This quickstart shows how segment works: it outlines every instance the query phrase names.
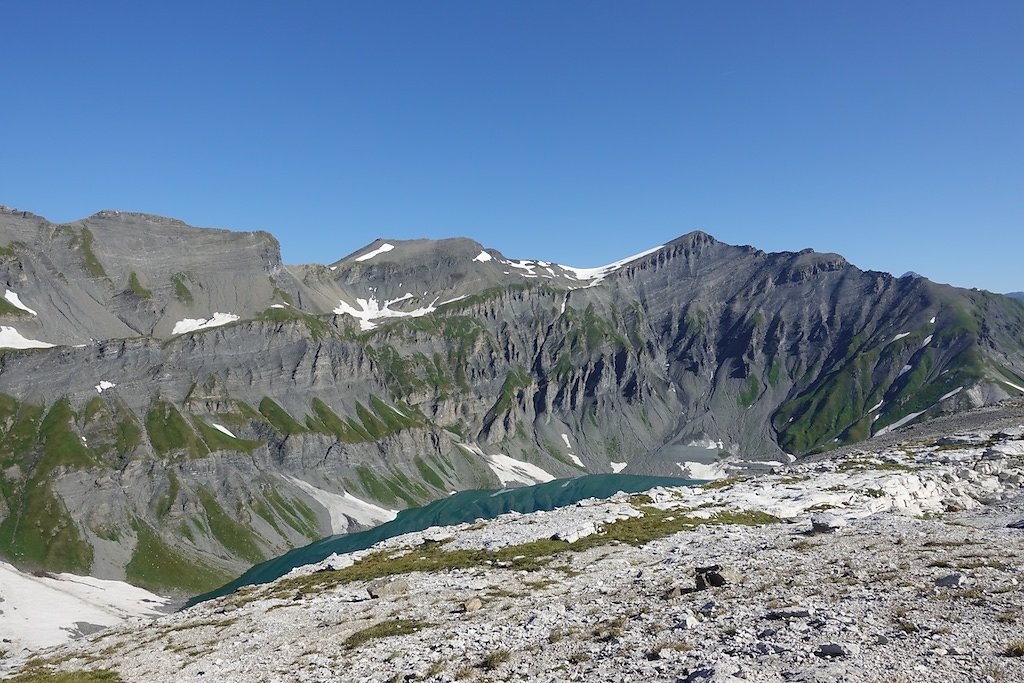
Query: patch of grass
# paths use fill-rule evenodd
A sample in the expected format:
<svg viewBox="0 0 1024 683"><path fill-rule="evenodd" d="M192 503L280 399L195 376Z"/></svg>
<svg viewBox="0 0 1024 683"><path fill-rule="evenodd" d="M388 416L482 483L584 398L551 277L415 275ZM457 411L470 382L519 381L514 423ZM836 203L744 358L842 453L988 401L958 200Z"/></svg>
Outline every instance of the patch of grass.
<svg viewBox="0 0 1024 683"><path fill-rule="evenodd" d="M739 393L738 402L741 407L751 407L757 399L761 392L761 384L754 375L750 375L748 379L748 383L744 390Z"/></svg>
<svg viewBox="0 0 1024 683"><path fill-rule="evenodd" d="M433 626L431 622L420 620L396 619L378 623L355 632L343 641L343 645L348 649L354 649L371 640L404 635L408 635Z"/></svg>
<svg viewBox="0 0 1024 683"><path fill-rule="evenodd" d="M259 411L274 428L277 431L283 435L289 436L304 433L308 431L293 418L279 405L269 397L264 397L259 404Z"/></svg>
<svg viewBox="0 0 1024 683"><path fill-rule="evenodd" d="M243 452L250 455L265 443L261 441L241 439L230 436L206 423L201 419L195 417L194 422L207 445L211 451L218 451L222 450Z"/></svg>
<svg viewBox="0 0 1024 683"><path fill-rule="evenodd" d="M197 594L214 589L232 579L230 575L196 560L188 559L180 552L163 541L154 529L142 520L136 519L132 525L136 533L137 541L132 557L125 569L127 581L156 592L170 589L182 590L190 594Z"/></svg>
<svg viewBox="0 0 1024 683"><path fill-rule="evenodd" d="M212 534L223 546L235 555L256 564L266 558L261 550L256 536L250 528L235 520L235 516L230 516L226 513L213 495L206 488L200 488L198 495L206 516Z"/></svg>
<svg viewBox="0 0 1024 683"><path fill-rule="evenodd" d="M146 429L151 443L156 453L161 456L166 456L172 453L182 451L190 458L199 458L208 454L209 450L206 445L198 436L178 410L171 404L164 401L154 401L146 415Z"/></svg>
<svg viewBox="0 0 1024 683"><path fill-rule="evenodd" d="M1003 653L1005 656L1012 657L1024 657L1024 640L1017 640L1009 643L1006 647Z"/></svg>
<svg viewBox="0 0 1024 683"><path fill-rule="evenodd" d="M438 474L420 457L416 456L414 461L419 472L424 481L436 488L444 490L445 486L444 482Z"/></svg>
<svg viewBox="0 0 1024 683"><path fill-rule="evenodd" d="M497 669L503 664L508 662L511 658L511 652L506 649L499 649L490 652L484 656L481 662L481 668L489 671L493 671Z"/></svg>
<svg viewBox="0 0 1024 683"><path fill-rule="evenodd" d="M331 335L332 329L329 323L318 317L295 309L289 306L282 308L269 308L258 314L257 319L265 321L280 323L297 322L304 325L314 341L320 341Z"/></svg>
<svg viewBox="0 0 1024 683"><path fill-rule="evenodd" d="M107 273L93 250L94 241L94 237L88 228L83 228L79 236L74 240L81 251L81 263L83 268L86 272L94 277L109 280Z"/></svg>
<svg viewBox="0 0 1024 683"><path fill-rule="evenodd" d="M137 275L134 271L130 273L128 285L130 290L136 295L144 299L152 299L153 295L152 291L142 285Z"/></svg>
<svg viewBox="0 0 1024 683"><path fill-rule="evenodd" d="M187 274L179 272L171 276L171 281L173 285L176 298L182 303L186 305L191 305L195 301L192 293L186 284L187 278Z"/></svg>

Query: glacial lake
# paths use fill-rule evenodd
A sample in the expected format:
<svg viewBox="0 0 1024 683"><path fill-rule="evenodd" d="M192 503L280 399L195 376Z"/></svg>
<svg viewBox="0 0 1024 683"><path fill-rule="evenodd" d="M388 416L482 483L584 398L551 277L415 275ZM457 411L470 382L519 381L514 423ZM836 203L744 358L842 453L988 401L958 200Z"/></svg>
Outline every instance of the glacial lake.
<svg viewBox="0 0 1024 683"><path fill-rule="evenodd" d="M232 593L241 587L271 582L297 567L319 562L336 553L342 554L365 549L388 538L437 526L454 525L482 519L491 519L511 511L523 513L546 511L573 504L586 498L607 498L618 492L635 493L661 486L690 486L704 482L689 479L618 474L598 474L569 479L561 479L526 487L495 490L474 490L459 492L421 507L400 511L394 520L365 531L328 537L252 567L235 580L215 590L189 599L187 606Z"/></svg>

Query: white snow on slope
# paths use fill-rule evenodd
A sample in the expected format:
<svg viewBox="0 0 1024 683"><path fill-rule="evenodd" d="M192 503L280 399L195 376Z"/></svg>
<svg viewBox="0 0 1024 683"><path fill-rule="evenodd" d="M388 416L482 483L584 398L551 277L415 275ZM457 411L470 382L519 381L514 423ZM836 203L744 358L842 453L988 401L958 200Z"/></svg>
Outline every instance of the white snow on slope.
<svg viewBox="0 0 1024 683"><path fill-rule="evenodd" d="M716 480L725 478L727 474L724 463L703 463L692 461L678 462L676 464L680 469L683 477L692 479L707 480Z"/></svg>
<svg viewBox="0 0 1024 683"><path fill-rule="evenodd" d="M568 271L579 280L592 280L590 286L600 283L606 276L633 261L653 253L663 248L665 245L660 245L634 255L607 265L593 268L580 268L563 265L558 266L564 270Z"/></svg>
<svg viewBox="0 0 1024 683"><path fill-rule="evenodd" d="M37 316L37 312L24 304L21 301L18 294L8 289L7 288L4 298L14 306L29 313L34 316Z"/></svg>
<svg viewBox="0 0 1024 683"><path fill-rule="evenodd" d="M215 312L211 318L207 319L202 318L198 319L191 319L187 318L176 322L172 330L172 335L176 335L194 331L212 328L230 323L239 320L240 316L230 313L223 313Z"/></svg>
<svg viewBox="0 0 1024 683"><path fill-rule="evenodd" d="M520 483L530 485L554 480L554 476L537 466L502 454L483 455L492 470L500 480L503 486L512 483Z"/></svg>
<svg viewBox="0 0 1024 683"><path fill-rule="evenodd" d="M578 466L585 469L586 467L582 460L576 455L572 451L572 446L570 442L568 434L563 433L561 436L569 452L567 454L570 459Z"/></svg>
<svg viewBox="0 0 1024 683"><path fill-rule="evenodd" d="M232 432L222 425L215 423L211 423L212 427L232 438L237 438Z"/></svg>
<svg viewBox="0 0 1024 683"><path fill-rule="evenodd" d="M333 312L337 314L348 314L359 320L360 327L363 331L372 329L377 325L372 321L383 318L418 317L429 314L436 310L437 299L427 306L410 311L393 310L389 306L413 297L412 293L407 293L401 297L393 300L386 300L382 306L376 298L371 297L367 299L356 298L357 308L344 301L339 301Z"/></svg>
<svg viewBox="0 0 1024 683"><path fill-rule="evenodd" d="M884 399L881 399L876 405L869 409L869 413L881 408L884 402Z"/></svg>
<svg viewBox="0 0 1024 683"><path fill-rule="evenodd" d="M622 462L611 462L609 463L613 473L618 473L625 469L628 463Z"/></svg>
<svg viewBox="0 0 1024 683"><path fill-rule="evenodd" d="M383 243L380 247L360 256L355 258L355 260L360 262L369 260L376 256L390 251L394 249L394 245L387 243Z"/></svg>
<svg viewBox="0 0 1024 683"><path fill-rule="evenodd" d="M475 262L486 262L492 260L493 257L485 251L481 251L473 260Z"/></svg>
<svg viewBox="0 0 1024 683"><path fill-rule="evenodd" d="M341 495L318 488L302 480L287 475L283 475L285 479L304 491L326 508L330 516L332 532L336 534L349 532L350 519L362 525L373 526L392 520L397 516L397 511L385 509L362 500L346 492Z"/></svg>
<svg viewBox="0 0 1024 683"><path fill-rule="evenodd" d="M932 341L933 337L932 335L928 335L923 341L921 346L923 347L928 345Z"/></svg>
<svg viewBox="0 0 1024 683"><path fill-rule="evenodd" d="M934 315L930 320L930 324L935 324L936 318Z"/></svg>
<svg viewBox="0 0 1024 683"><path fill-rule="evenodd" d="M1018 385L1008 381L1004 379L998 380L1009 386L1023 393L1024 393L1024 388Z"/></svg>
<svg viewBox="0 0 1024 683"><path fill-rule="evenodd" d="M104 391L116 387L116 384L105 380L102 380L94 387L99 395Z"/></svg>
<svg viewBox="0 0 1024 683"><path fill-rule="evenodd" d="M529 463L512 458L503 454L485 454L478 446L471 444L459 443L458 446L471 453L478 455L484 459L495 474L503 486L516 483L530 485L554 480L554 476L537 466Z"/></svg>
<svg viewBox="0 0 1024 683"><path fill-rule="evenodd" d="M8 326L0 326L0 348L26 349L31 348L51 348L55 345L49 343L37 340L29 339L20 334L14 327Z"/></svg>
<svg viewBox="0 0 1024 683"><path fill-rule="evenodd" d="M964 387L961 386L951 391L939 398L937 402L943 401L956 395L962 391Z"/></svg>
<svg viewBox="0 0 1024 683"><path fill-rule="evenodd" d="M897 376L897 378L908 372L912 369L912 366L908 364L908 365L903 366L903 367L900 371Z"/></svg>
<svg viewBox="0 0 1024 683"><path fill-rule="evenodd" d="M927 411L920 411L908 415L893 423L877 431L873 436L880 436L895 430L903 426L926 412Z"/></svg>
<svg viewBox="0 0 1024 683"><path fill-rule="evenodd" d="M902 332L894 336L890 343L897 341L910 335L910 333L908 332Z"/></svg>
<svg viewBox="0 0 1024 683"><path fill-rule="evenodd" d="M66 574L35 576L23 573L11 565L0 561L0 634L12 641L1 646L12 656L17 656L22 647L37 649L67 642L78 631L77 622L107 626L118 624L132 617L154 617L160 614L158 608L168 604L169 600L123 582Z"/></svg>

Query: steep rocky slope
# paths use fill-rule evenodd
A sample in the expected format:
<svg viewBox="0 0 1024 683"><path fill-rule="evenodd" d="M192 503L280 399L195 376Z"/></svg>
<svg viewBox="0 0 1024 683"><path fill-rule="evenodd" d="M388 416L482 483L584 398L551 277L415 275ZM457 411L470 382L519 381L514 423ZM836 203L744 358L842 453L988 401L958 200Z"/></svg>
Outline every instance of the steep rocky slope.
<svg viewBox="0 0 1024 683"><path fill-rule="evenodd" d="M912 421L1024 394L1024 304L1011 298L859 270L835 254L772 253L724 244L699 231L604 268L583 269L532 260L514 260L469 240L379 240L329 265L285 266L270 234L192 228L172 219L108 211L65 226L7 208L0 212L0 348L0 555L18 564L127 580L160 591L201 592L255 562L324 535L375 525L400 510L463 489L516 485L591 472L618 471L715 477L868 438Z"/></svg>
<svg viewBox="0 0 1024 683"><path fill-rule="evenodd" d="M1024 560L1024 424L1019 406L1013 421L989 421L984 429L915 437L881 449L850 449L833 460L795 464L758 478L732 479L697 488L658 488L647 493L586 500L575 506L398 536L369 549L300 568L273 583L251 588L148 623L136 621L44 654L28 667L33 671L100 669L125 681L262 680L326 681L467 680L542 681L636 680L685 682L876 681L1012 681L1024 678L1024 600L1019 579Z"/></svg>

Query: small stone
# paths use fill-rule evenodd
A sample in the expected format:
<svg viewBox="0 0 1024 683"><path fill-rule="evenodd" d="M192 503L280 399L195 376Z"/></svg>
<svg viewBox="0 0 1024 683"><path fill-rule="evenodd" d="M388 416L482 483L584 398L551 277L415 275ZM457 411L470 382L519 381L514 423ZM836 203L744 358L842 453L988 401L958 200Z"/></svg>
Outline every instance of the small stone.
<svg viewBox="0 0 1024 683"><path fill-rule="evenodd" d="M965 578L962 574L954 573L940 578L935 581L936 587L951 588L959 587L965 583Z"/></svg>
<svg viewBox="0 0 1024 683"><path fill-rule="evenodd" d="M474 596L465 602L463 605L464 612L468 613L477 611L482 608L482 600L478 597Z"/></svg>
<svg viewBox="0 0 1024 683"><path fill-rule="evenodd" d="M819 514L811 516L810 520L812 527L812 531L816 533L832 533L843 527L847 526L847 520L831 514Z"/></svg>
<svg viewBox="0 0 1024 683"><path fill-rule="evenodd" d="M394 597L408 593L410 589L408 582L404 579L379 579L371 582L367 587L367 591L372 598Z"/></svg>
<svg viewBox="0 0 1024 683"><path fill-rule="evenodd" d="M713 587L719 587L729 584L734 584L742 582L742 577L737 571L725 568L720 565L711 565L713 566L695 568L695 586L696 590L704 590Z"/></svg>
<svg viewBox="0 0 1024 683"><path fill-rule="evenodd" d="M805 618L810 617L813 613L812 609L800 607L789 607L770 611L764 616L768 619L774 620L796 618Z"/></svg>
<svg viewBox="0 0 1024 683"><path fill-rule="evenodd" d="M839 642L841 643L829 643L821 645L815 654L820 657L848 657L860 655L860 647L856 644Z"/></svg>

